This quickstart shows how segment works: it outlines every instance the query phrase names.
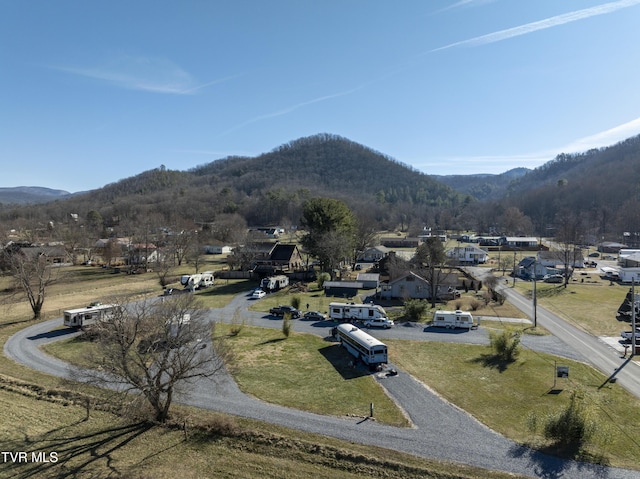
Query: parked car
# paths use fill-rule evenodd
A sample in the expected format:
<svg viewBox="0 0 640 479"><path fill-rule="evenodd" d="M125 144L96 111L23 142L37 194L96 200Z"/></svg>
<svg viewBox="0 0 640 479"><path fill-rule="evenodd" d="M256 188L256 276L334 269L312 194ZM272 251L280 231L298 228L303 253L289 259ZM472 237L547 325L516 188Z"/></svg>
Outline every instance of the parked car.
<svg viewBox="0 0 640 479"><path fill-rule="evenodd" d="M548 274L550 275L545 275L542 280L546 283L562 283L564 282L564 278L562 275L558 274Z"/></svg>
<svg viewBox="0 0 640 479"><path fill-rule="evenodd" d="M327 319L327 316L322 313L318 311L308 311L303 315L304 319L309 320L322 321Z"/></svg>
<svg viewBox="0 0 640 479"><path fill-rule="evenodd" d="M632 339L632 331L623 331L622 333L621 331L621 336L624 340L631 341ZM636 341L640 340L640 330L636 328L635 336L636 340Z"/></svg>
<svg viewBox="0 0 640 479"><path fill-rule="evenodd" d="M372 327L381 327L387 329L392 328L390 327L394 326L394 322L391 320L387 318L370 318L372 319L367 319L364 323L365 327L369 328Z"/></svg>
<svg viewBox="0 0 640 479"><path fill-rule="evenodd" d="M269 309L269 314L275 316L283 316L287 313L290 313L292 318L298 318L301 316L301 312L292 306L285 305L281 305L274 308Z"/></svg>
<svg viewBox="0 0 640 479"><path fill-rule="evenodd" d="M258 299L262 298L266 296L266 292L260 289L255 289L252 294L252 298L257 299Z"/></svg>

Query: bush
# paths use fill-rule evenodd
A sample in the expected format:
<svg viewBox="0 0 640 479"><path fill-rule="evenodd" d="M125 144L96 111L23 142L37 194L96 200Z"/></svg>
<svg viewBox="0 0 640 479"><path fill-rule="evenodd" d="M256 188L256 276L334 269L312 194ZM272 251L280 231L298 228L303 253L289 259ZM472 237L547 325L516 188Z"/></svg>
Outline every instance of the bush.
<svg viewBox="0 0 640 479"><path fill-rule="evenodd" d="M481 308L483 304L480 300L476 299L473 299L470 303L470 309L471 307L472 311L476 311Z"/></svg>
<svg viewBox="0 0 640 479"><path fill-rule="evenodd" d="M416 299L410 299L405 301L404 307L405 311L405 317L412 321L419 321L427 310L429 306L428 302L424 300Z"/></svg>
<svg viewBox="0 0 640 479"><path fill-rule="evenodd" d="M325 281L329 281L332 277L326 272L322 272L324 273L320 273L317 277L317 289L322 290Z"/></svg>
<svg viewBox="0 0 640 479"><path fill-rule="evenodd" d="M296 309L300 309L301 302L301 298L298 296L296 295L291 298L291 306L292 306Z"/></svg>
<svg viewBox="0 0 640 479"><path fill-rule="evenodd" d="M507 362L513 362L519 354L520 334L519 332L513 332L507 329L500 332L490 331L490 345L496 357L501 360Z"/></svg>
<svg viewBox="0 0 640 479"><path fill-rule="evenodd" d="M580 447L590 441L594 434L596 429L596 423L592 421L588 412L584 404L583 398L575 391L572 392L569 404L562 410L555 414L548 417L544 425L544 434L546 438L555 441L558 445Z"/></svg>
<svg viewBox="0 0 640 479"><path fill-rule="evenodd" d="M286 339L290 336L292 326L291 313L285 313L283 320L282 331Z"/></svg>

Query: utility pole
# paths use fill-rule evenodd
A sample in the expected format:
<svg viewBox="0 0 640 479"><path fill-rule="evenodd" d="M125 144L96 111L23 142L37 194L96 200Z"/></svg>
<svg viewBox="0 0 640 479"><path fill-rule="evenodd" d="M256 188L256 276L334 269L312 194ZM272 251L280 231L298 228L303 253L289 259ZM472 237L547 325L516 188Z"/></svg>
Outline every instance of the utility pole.
<svg viewBox="0 0 640 479"><path fill-rule="evenodd" d="M534 261L533 266L533 291L532 295L533 303L533 310L534 328L537 327L537 307L536 274L536 264Z"/></svg>
<svg viewBox="0 0 640 479"><path fill-rule="evenodd" d="M631 357L635 356L636 350L636 310L635 287L635 278L632 278L632 340Z"/></svg>

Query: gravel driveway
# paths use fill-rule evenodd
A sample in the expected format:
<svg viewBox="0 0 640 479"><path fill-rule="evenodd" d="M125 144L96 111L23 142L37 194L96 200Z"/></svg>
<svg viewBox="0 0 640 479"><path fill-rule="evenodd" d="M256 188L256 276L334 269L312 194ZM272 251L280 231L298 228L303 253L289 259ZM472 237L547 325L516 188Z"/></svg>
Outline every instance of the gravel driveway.
<svg viewBox="0 0 640 479"><path fill-rule="evenodd" d="M598 466L559 459L525 448L487 428L465 412L445 401L427 387L400 370L397 376L377 374L375 378L410 418L414 428L399 428L383 425L371 420L318 415L269 404L243 394L229 376L218 377L216 381L201 380L189 386L189 394L177 398L180 402L198 407L214 410L363 444L375 445L424 457L543 478L583 479L598 478L623 479L640 478L640 472ZM62 325L62 319L55 319L28 327L9 338L4 347L4 354L16 361L43 372L61 377L68 377L70 370L65 363L44 354L39 348L43 344L69 337L76 333L70 330L53 331ZM388 331L375 331L378 337L418 338L479 343L487 342L486 334L481 329L460 334L444 334L436 332L424 332L421 326L397 326ZM281 322L263 314L247 311L249 300L243 295L236 297L227 307L209 312L210 319L229 320L237 310L244 317L247 325L281 328ZM566 351L566 346L554 343L553 338L536 336L528 339L524 346L535 348L540 344L544 350L580 355ZM312 332L321 336L328 336L331 325L295 320L294 330Z"/></svg>

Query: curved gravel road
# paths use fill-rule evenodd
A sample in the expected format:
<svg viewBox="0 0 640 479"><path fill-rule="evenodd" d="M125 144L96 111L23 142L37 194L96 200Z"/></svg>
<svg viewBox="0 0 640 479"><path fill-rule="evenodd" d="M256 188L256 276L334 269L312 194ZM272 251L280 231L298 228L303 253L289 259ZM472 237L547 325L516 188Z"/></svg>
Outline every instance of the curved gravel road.
<svg viewBox="0 0 640 479"><path fill-rule="evenodd" d="M409 428L395 428L364 419L323 416L269 404L243 394L229 376L219 376L216 381L202 380L190 385L189 395L177 398L184 404L214 410L363 444L368 444L409 453L426 458L447 461L542 478L584 479L597 478L623 479L640 478L640 472L599 466L560 459L525 448L487 428L468 414L440 398L427 387L400 370L397 376L376 375L377 380L408 415L415 427ZM63 325L61 318L33 325L15 334L5 343L4 354L18 362L51 375L69 377L71 370L67 364L43 353L40 348L43 344L69 337L77 332L67 329L56 329ZM377 331L372 333L381 338L396 337L446 340L480 344L488 341L482 329L458 334L430 332L414 325L397 327L387 331ZM210 311L210 319L225 321L239 313L245 318L245 324L280 328L282 322L247 310L249 299L241 294L224 308ZM579 359L583 358L552 337L532 337L527 339L527 347L564 354ZM327 337L332 324L295 321L294 330L311 332Z"/></svg>

